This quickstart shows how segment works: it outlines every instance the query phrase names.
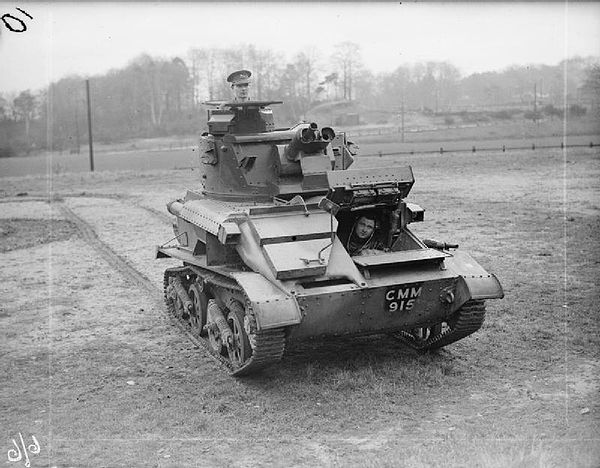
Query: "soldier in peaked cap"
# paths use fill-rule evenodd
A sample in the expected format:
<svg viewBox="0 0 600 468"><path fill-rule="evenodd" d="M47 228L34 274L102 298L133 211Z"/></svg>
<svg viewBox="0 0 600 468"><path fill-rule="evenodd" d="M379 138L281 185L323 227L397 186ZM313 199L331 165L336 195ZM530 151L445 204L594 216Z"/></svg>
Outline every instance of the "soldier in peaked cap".
<svg viewBox="0 0 600 468"><path fill-rule="evenodd" d="M232 73L227 77L227 82L231 83L231 87L234 95L234 101L245 101L249 99L248 92L249 94L249 86L250 82L251 72L247 70L240 70Z"/></svg>

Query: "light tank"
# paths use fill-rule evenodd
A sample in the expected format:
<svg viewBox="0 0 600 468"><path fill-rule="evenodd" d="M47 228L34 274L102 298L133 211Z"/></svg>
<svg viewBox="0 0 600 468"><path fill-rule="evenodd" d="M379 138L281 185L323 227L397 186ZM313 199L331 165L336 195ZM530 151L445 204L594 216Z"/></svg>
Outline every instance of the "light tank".
<svg viewBox="0 0 600 468"><path fill-rule="evenodd" d="M457 246L418 238L409 228L410 223L423 221L424 209L405 200L415 182L411 166L349 170L357 149L343 134L310 122L283 129L275 128L271 106L281 101L222 102L208 110L208 132L202 135L200 145L201 187L166 205L170 214L175 215L174 238L157 248L156 258L177 258L183 265L165 270L164 283L166 306L197 340L201 341L236 376L252 374L282 359L286 345L308 339L350 335L387 334L416 349L425 351L441 348L479 330L485 318L485 300L504 297L498 278L484 270L470 255L455 250ZM349 238L359 216L375 217L378 249L351 256L344 241Z"/></svg>

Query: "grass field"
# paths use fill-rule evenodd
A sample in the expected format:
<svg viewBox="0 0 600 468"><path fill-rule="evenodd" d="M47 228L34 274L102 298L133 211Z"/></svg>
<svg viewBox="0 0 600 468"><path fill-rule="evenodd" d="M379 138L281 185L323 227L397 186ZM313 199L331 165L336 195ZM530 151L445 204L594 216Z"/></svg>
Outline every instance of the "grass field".
<svg viewBox="0 0 600 468"><path fill-rule="evenodd" d="M447 466L514 467L597 467L600 463L600 327L598 323L600 244L600 151L596 148L531 151L413 155L358 159L355 168L411 164L417 181L408 199L426 208L425 221L412 227L421 236L457 243L500 279L506 294L503 300L489 301L486 324L478 333L435 354L419 355L385 337L311 343L287 354L282 363L251 379L231 379L201 349L197 349L162 313L161 275L168 262L153 261L153 246L172 237L164 203L182 195L185 188L199 186L196 171L148 170L27 176L2 179L0 230L3 244L0 289L4 299L0 310L2 366L1 424L7 451L19 431L28 441L33 434L40 442L42 453L31 456L33 466L83 467L286 466L394 467ZM151 293L126 277L111 259L113 253L147 278ZM65 205L87 223L97 240L79 232L60 208Z"/></svg>

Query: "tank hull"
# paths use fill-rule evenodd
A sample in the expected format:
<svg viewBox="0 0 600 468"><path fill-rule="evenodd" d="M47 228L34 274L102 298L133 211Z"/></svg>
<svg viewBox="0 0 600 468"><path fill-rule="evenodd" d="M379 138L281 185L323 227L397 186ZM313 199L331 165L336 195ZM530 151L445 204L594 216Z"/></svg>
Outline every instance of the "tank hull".
<svg viewBox="0 0 600 468"><path fill-rule="evenodd" d="M287 337L289 341L345 335L349 336L388 333L428 326L446 321L468 301L503 297L503 291L496 277L488 273L467 254L462 253L446 258L438 264L414 264L386 266L383 270L361 270L369 277L361 287L346 279L310 278L282 282L277 286L257 273L241 273L233 269L208 266L205 255L195 256L181 248L159 248L159 255L181 259L185 264L198 266L207 278L213 275L236 281L249 299L256 315L259 329L287 327ZM274 307L265 307L269 303Z"/></svg>
<svg viewBox="0 0 600 468"><path fill-rule="evenodd" d="M439 275L433 274L411 275L410 278L391 280L388 285L376 286L370 283L366 288L335 291L330 287L320 292L313 291L308 294L299 294L297 298L302 314L302 322L290 330L290 340L321 337L331 335L360 335L392 332L402 329L413 328L443 321L452 313L449 304L440 302L440 296L445 288L451 287L455 280L451 277L440 279L433 279Z"/></svg>

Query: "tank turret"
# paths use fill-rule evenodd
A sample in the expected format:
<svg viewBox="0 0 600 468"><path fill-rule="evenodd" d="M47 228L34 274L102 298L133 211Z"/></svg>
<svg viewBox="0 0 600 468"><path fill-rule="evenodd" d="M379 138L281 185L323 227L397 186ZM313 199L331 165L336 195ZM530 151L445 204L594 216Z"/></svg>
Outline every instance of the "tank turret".
<svg viewBox="0 0 600 468"><path fill-rule="evenodd" d="M164 278L165 300L169 311L235 376L253 373L282 359L286 344L306 339L346 335L387 334L418 350L429 350L446 346L479 330L485 315L485 300L504 296L499 281L451 243L420 239L410 230L410 223L424 221L424 209L406 200L415 181L411 166L381 167L361 170L349 169L358 148L341 132L306 121L289 128L276 128L270 106L281 102L243 100L209 104L208 132L200 138L201 181L182 198L169 203L167 209L175 217L174 238L157 248L157 258L172 257L184 265L166 270ZM247 81L250 72L232 74Z"/></svg>
<svg viewBox="0 0 600 468"><path fill-rule="evenodd" d="M203 192L209 198L228 200L249 200L264 201L276 196L288 199L299 194L326 193L328 189L326 173L343 164L347 167L352 163L351 151L343 133L336 138L334 130L328 127L319 129L317 123L302 123L288 129L275 129L271 109L265 106L281 101L247 101L219 103L219 109L210 109L208 121L209 132L201 137L200 152Z"/></svg>

